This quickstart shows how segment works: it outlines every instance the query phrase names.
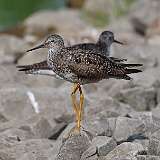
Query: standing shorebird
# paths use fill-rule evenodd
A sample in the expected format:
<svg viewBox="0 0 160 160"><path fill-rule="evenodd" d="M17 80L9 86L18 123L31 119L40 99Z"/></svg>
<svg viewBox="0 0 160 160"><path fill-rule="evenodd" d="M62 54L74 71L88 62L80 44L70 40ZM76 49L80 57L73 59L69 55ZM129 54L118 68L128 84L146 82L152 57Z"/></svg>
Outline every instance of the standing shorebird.
<svg viewBox="0 0 160 160"><path fill-rule="evenodd" d="M117 63L104 56L99 52L95 50L87 49L89 50L84 50L80 48L74 47L66 47L64 46L64 42L61 36L55 34L50 36L49 36L46 41L42 44L38 46L27 51L28 52L41 48L48 48L47 64L52 71L59 77L74 84L73 90L71 95L72 99L73 108L75 112L76 116L77 123L76 128L79 132L80 131L82 115L84 96L82 91L81 86L82 85L90 83L94 83L99 81L103 79L107 79L112 78L130 80L131 78L127 75L129 74L141 72L142 71L131 67L135 67L142 66L141 64L131 64ZM16 66L21 69L18 70L20 71L24 71L28 70L28 66ZM79 105L77 102L76 99L76 93L79 89L80 97ZM43 66L43 61L42 64Z"/></svg>
<svg viewBox="0 0 160 160"><path fill-rule="evenodd" d="M115 39L113 32L109 31L103 31L100 35L97 42L95 43L84 43L78 44L71 46L75 48L75 49L90 50L96 50L97 52L94 51L93 53L97 54L101 54L108 57L115 62L122 62L127 60L125 59L121 59L113 57L110 56L111 45L114 43L119 43L117 44L123 45L123 43ZM47 60L43 61L39 63L36 63L32 65L29 65L25 66L25 70L26 74L45 75L57 77L57 76L49 66L48 67Z"/></svg>

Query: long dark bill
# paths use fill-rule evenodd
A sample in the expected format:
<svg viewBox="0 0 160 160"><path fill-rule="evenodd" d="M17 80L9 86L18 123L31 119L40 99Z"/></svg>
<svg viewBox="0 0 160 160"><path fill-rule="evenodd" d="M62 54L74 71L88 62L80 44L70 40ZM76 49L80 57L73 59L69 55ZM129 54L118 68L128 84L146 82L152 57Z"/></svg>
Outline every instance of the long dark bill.
<svg viewBox="0 0 160 160"><path fill-rule="evenodd" d="M125 44L119 41L114 39L115 40L113 42L123 45Z"/></svg>
<svg viewBox="0 0 160 160"><path fill-rule="evenodd" d="M25 52L29 52L37 49L44 48L44 44L42 44L38 46L28 50Z"/></svg>

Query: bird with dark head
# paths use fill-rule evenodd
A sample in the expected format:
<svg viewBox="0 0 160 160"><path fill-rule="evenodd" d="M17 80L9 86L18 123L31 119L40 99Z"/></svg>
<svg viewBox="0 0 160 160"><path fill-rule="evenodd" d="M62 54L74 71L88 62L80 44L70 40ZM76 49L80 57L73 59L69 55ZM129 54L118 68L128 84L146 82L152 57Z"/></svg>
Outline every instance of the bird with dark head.
<svg viewBox="0 0 160 160"><path fill-rule="evenodd" d="M98 40L96 44L98 46L100 47L98 48L101 48L102 53L107 56L111 55L110 54L110 48L112 44L112 43L116 43L122 45L123 45L125 44L115 39L113 32L109 31L103 31L100 35Z"/></svg>
<svg viewBox="0 0 160 160"><path fill-rule="evenodd" d="M46 41L42 44L36 47L29 50L28 51L28 52L41 48L48 48L47 64L50 69L51 70L61 79L63 79L70 82L74 84L73 90L71 95L72 99L73 108L76 114L77 125L76 126L76 130L80 131L82 115L84 96L82 91L81 86L82 85L90 83L94 83L99 81L103 79L107 79L111 78L120 79L130 80L129 74L141 72L142 71L133 67L138 67L143 65L139 64L133 64L117 63L111 60L107 57L101 54L100 51L95 50L91 49L84 49L72 46L70 47L65 47L64 45L63 38L60 36L56 34L53 35L48 37ZM20 69L18 70L21 71L27 72L29 68L33 68L37 65L34 64L33 65L21 66L16 66ZM80 95L80 99L79 103L77 103L75 95L78 90L79 90Z"/></svg>
<svg viewBox="0 0 160 160"><path fill-rule="evenodd" d="M84 49L89 49L98 50L100 53L101 54L108 57L108 56L112 56L110 54L111 45L114 43L121 44L119 45L124 45L124 43L119 41L115 39L114 33L110 31L103 31L100 35L97 42L95 43L85 43L73 45L75 47L81 48ZM122 61L124 61L124 59L120 59L112 57L109 58L116 61L117 59L117 62Z"/></svg>

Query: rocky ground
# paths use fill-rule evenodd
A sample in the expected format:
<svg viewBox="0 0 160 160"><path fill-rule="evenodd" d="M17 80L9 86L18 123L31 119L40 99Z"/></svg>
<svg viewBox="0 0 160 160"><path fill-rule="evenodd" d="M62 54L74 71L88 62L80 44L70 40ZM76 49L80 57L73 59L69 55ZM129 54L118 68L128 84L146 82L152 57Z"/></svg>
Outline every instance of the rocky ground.
<svg viewBox="0 0 160 160"><path fill-rule="evenodd" d="M0 34L0 160L160 160L160 64L160 16L160 4L159 0L140 0L134 4L128 15L123 17L100 29L96 29L81 18L80 12L76 10L46 11L36 13L28 18L19 26ZM96 84L91 84L82 87L85 93L85 107L84 112L83 127L80 135L67 136L69 132L75 124L74 116L72 111L70 95L72 84L49 77L45 76L30 76L18 72L16 68L16 64L30 64L45 59L47 53L45 49L39 50L27 55L23 56L24 51L40 43L46 35L55 32L61 34L65 39L66 45L87 41L95 41L102 30L110 30L114 32L117 39L127 43L123 46L113 45L112 51L112 55L116 57L127 58L129 62L142 63L144 64L142 73L132 75L133 81L116 80L112 79L102 81Z"/></svg>

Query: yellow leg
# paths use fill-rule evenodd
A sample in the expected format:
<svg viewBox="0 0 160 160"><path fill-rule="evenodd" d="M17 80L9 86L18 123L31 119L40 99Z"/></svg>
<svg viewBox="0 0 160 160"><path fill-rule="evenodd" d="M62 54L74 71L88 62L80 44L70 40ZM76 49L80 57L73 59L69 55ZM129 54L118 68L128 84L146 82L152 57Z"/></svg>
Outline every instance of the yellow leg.
<svg viewBox="0 0 160 160"><path fill-rule="evenodd" d="M73 109L76 115L76 119L77 118L78 110L77 101L76 103L76 98L75 94L78 88L76 83L75 85L74 83L73 89L71 94L72 102Z"/></svg>
<svg viewBox="0 0 160 160"><path fill-rule="evenodd" d="M79 117L78 122L78 128L80 131L82 117L83 110L84 96L81 88L79 84L80 99L79 109L78 116L79 114L78 119Z"/></svg>
<svg viewBox="0 0 160 160"><path fill-rule="evenodd" d="M76 120L77 124L76 128L78 131L79 132L80 131L79 122L79 106L77 104L76 99L76 95L75 94L79 88L79 84L74 84L73 89L71 95L72 99L73 109L76 115Z"/></svg>

